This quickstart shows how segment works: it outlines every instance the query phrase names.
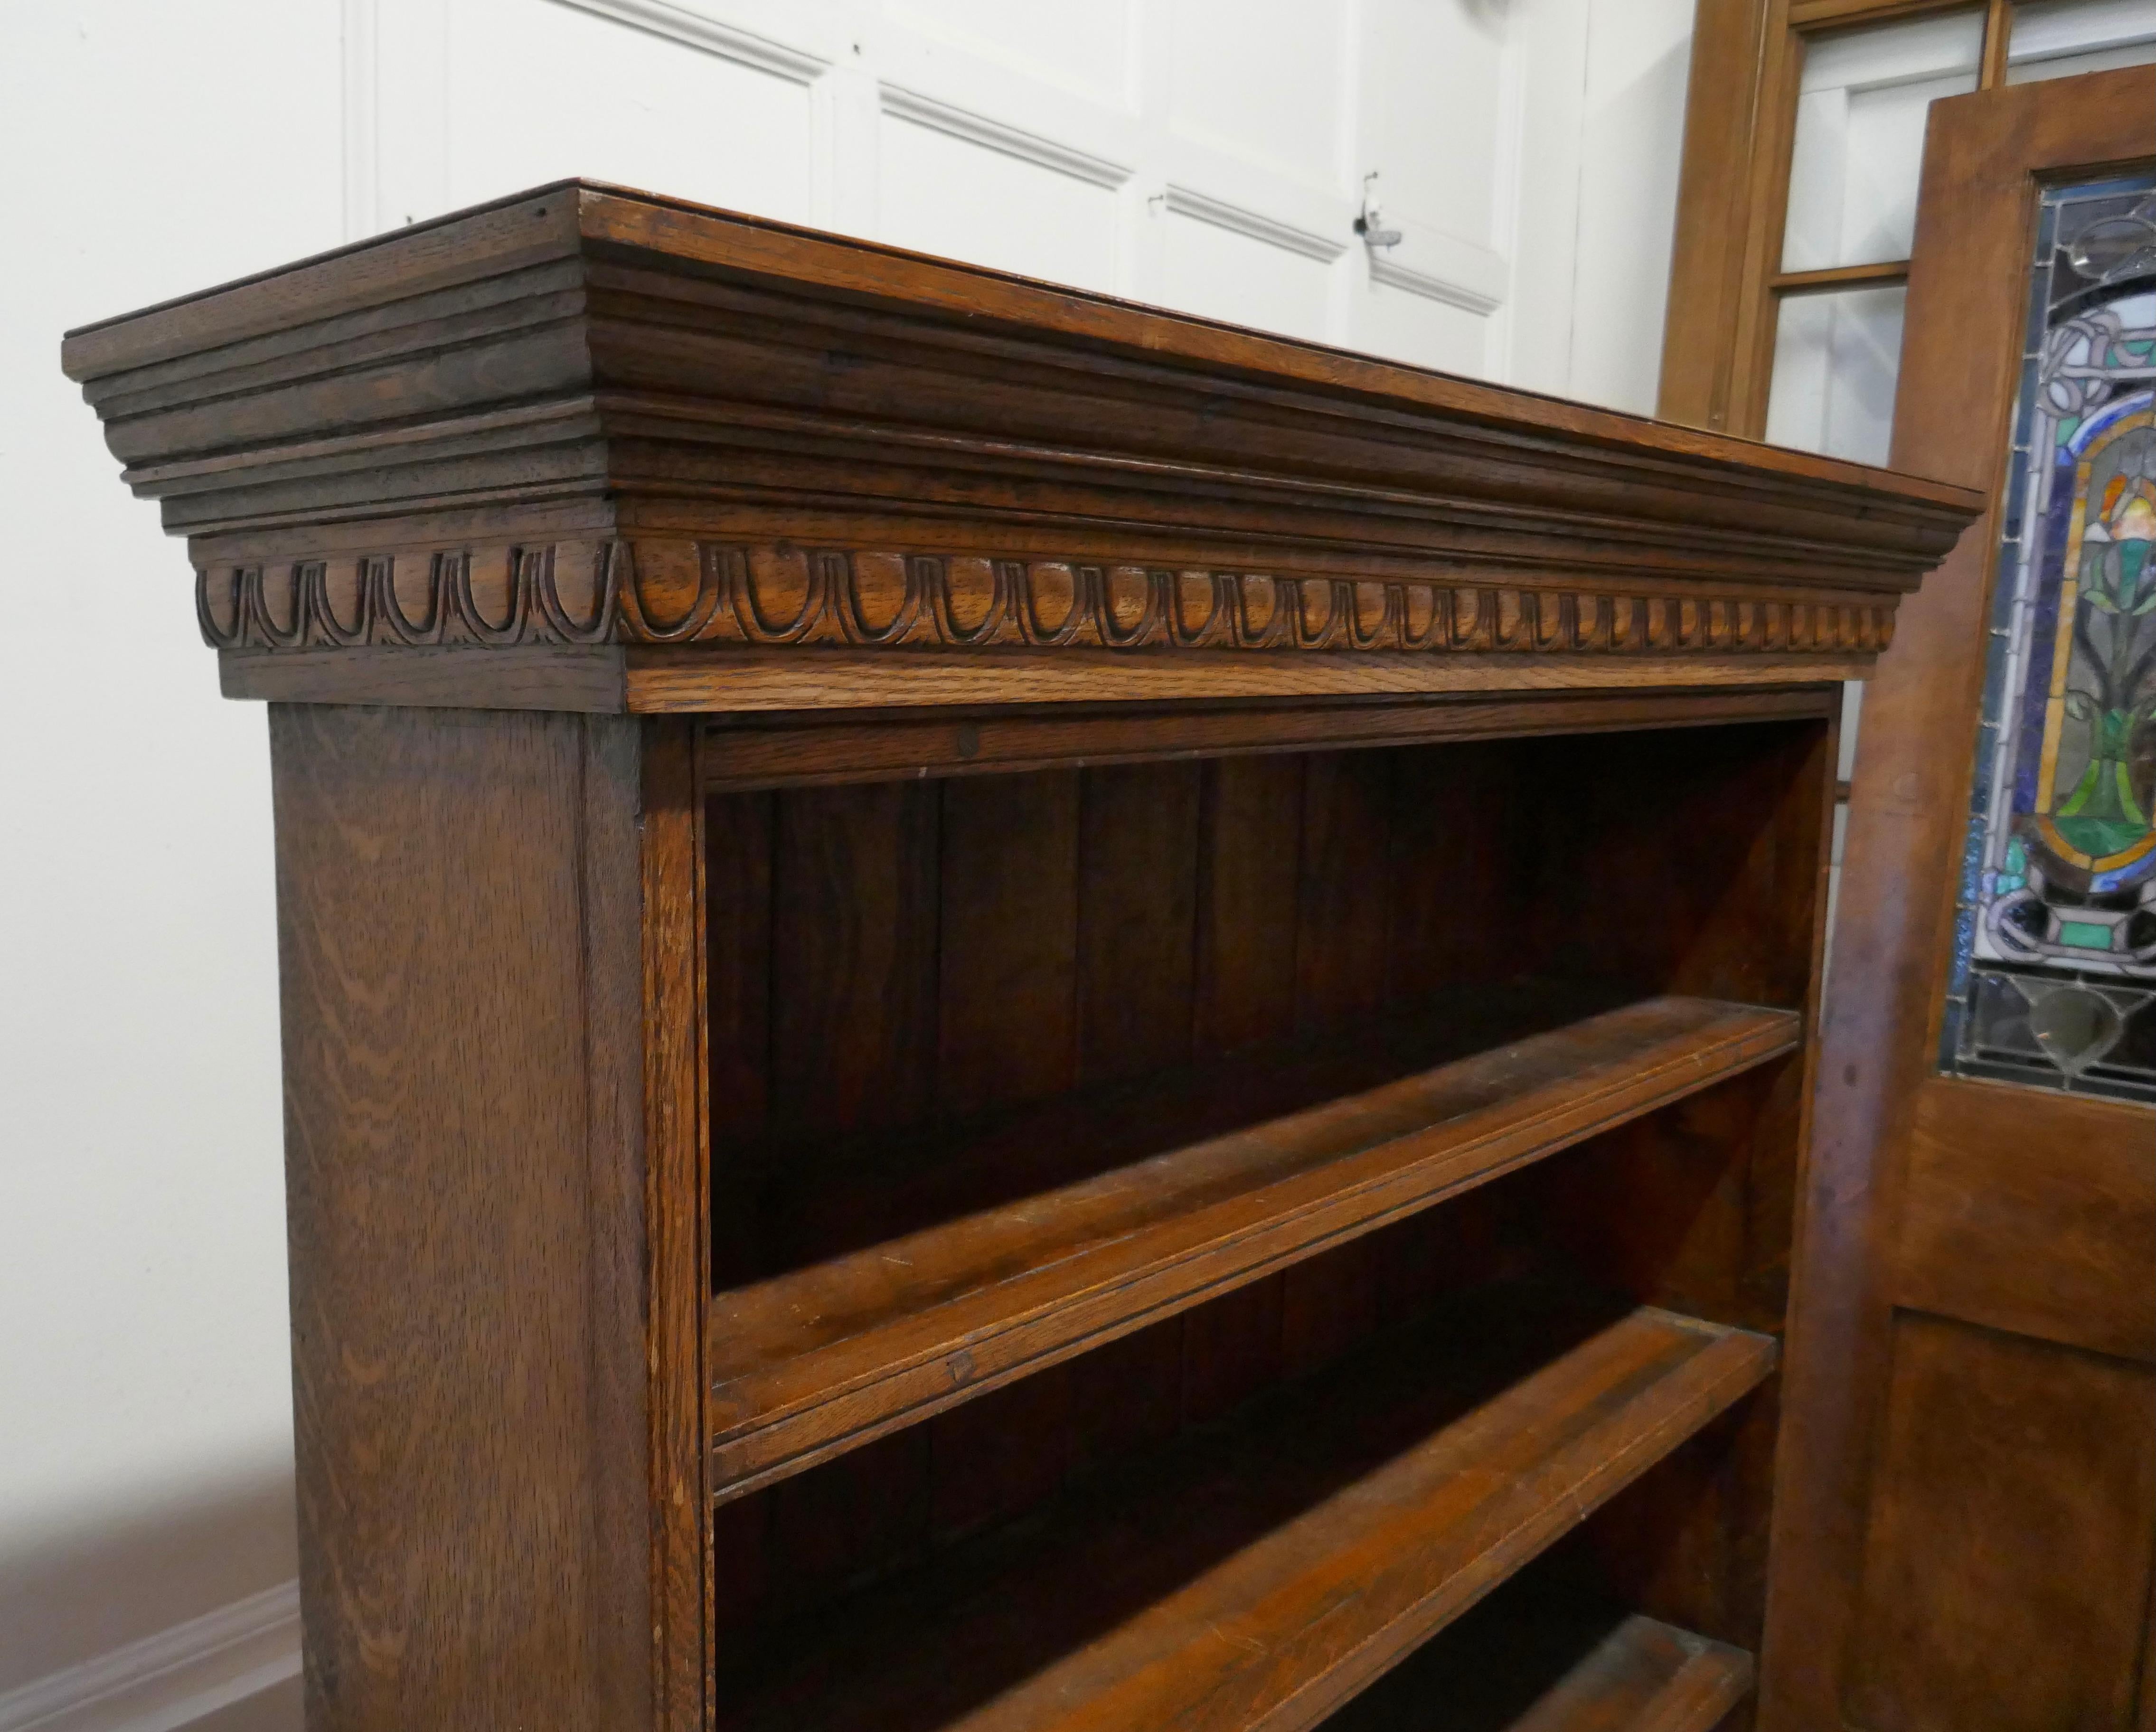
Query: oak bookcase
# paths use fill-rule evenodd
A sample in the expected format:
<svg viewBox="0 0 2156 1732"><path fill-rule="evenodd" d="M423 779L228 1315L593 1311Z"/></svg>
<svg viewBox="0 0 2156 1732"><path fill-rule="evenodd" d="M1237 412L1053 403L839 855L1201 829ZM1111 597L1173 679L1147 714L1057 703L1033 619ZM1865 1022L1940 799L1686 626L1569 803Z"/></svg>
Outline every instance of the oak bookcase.
<svg viewBox="0 0 2156 1732"><path fill-rule="evenodd" d="M70 334L64 351L131 483L186 537L227 693L270 701L308 1717L316 1732L544 1728L1151 1732L1155 1729L1708 1728L1744 1711L1761 1626L1779 1339L1804 1146L1840 681L1862 675L1979 501L1958 489L1593 410L628 191L567 182Z"/></svg>

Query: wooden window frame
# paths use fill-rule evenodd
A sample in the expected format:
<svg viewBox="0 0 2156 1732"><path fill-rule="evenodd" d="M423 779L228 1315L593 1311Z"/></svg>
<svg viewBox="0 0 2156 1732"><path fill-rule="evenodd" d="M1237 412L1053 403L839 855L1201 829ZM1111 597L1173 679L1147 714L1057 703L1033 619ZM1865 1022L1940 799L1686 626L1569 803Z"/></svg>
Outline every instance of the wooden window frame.
<svg viewBox="0 0 2156 1732"><path fill-rule="evenodd" d="M1779 304L1785 296L1897 284L1907 279L1907 260L1800 272L1780 270L1804 54L1811 39L1858 28L1934 15L1981 13L1984 22L1979 89L2004 83L2012 33L2014 0L1699 0L1691 60L1685 140L1657 412L1661 419L1757 439L1764 435Z"/></svg>

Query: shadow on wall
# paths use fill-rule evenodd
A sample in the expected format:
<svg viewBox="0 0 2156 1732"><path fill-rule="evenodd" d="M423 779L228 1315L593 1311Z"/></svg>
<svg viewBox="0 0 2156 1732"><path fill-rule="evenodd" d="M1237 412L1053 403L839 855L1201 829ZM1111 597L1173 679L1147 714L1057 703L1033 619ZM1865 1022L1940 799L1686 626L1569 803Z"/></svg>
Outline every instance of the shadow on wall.
<svg viewBox="0 0 2156 1732"><path fill-rule="evenodd" d="M38 1678L93 1661L293 1580L297 1570L293 1483L289 1463L198 1485L167 1502L131 1508L80 1511L75 1527L56 1526L22 1544L0 1543L0 1696ZM228 1732L254 1732L254 1719L231 1719ZM195 1723L227 1732L224 1718Z"/></svg>

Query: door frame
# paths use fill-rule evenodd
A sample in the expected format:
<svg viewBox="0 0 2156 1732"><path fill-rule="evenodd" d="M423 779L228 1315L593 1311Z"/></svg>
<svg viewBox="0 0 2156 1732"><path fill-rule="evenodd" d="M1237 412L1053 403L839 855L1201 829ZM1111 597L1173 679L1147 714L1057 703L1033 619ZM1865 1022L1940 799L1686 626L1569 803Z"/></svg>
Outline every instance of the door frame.
<svg viewBox="0 0 2156 1732"><path fill-rule="evenodd" d="M1677 221L1666 320L1658 419L1760 439L1766 426L1779 305L1789 296L1900 283L1907 279L1907 260L1791 272L1780 269L1803 67L1810 42L1820 36L1937 15L1981 13L1984 22L1977 88L1986 91L2005 84L2014 22L2013 0L1699 0L1689 81Z"/></svg>

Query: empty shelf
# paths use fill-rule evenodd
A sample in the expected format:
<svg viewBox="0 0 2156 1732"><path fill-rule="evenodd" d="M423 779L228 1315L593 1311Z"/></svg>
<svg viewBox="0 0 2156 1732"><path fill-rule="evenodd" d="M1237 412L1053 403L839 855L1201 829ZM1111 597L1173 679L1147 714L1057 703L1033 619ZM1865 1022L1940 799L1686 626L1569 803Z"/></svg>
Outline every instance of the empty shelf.
<svg viewBox="0 0 2156 1732"><path fill-rule="evenodd" d="M1242 1410L1232 1421L1081 1485L1039 1516L981 1538L756 1642L756 1672L721 1680L718 1725L726 1732L1241 1732L1312 1727L1766 1377L1777 1358L1773 1340L1663 1312L1512 1289L1484 1295Z"/></svg>
<svg viewBox="0 0 2156 1732"><path fill-rule="evenodd" d="M708 1323L715 1490L733 1496L1018 1375L1150 1323L1738 1073L1797 1046L1801 1022L1792 1012L1689 998L1660 996L1491 1045L1488 1024L1519 1005L1453 1012L1447 1037L1470 1054L1428 1068L1429 1020L1364 1032L1355 1049L1291 1062L1231 1060L1105 1101L1059 1101L1000 1125L947 1157L927 1189L880 1178L823 1187L798 1205L840 1225L819 1230L838 1252L714 1296ZM1481 1051L1462 1042L1458 1025L1467 1014L1481 1015ZM1091 1162L1074 1180L1064 1179L1074 1149ZM891 1222L927 1220L902 1234Z"/></svg>
<svg viewBox="0 0 2156 1732"><path fill-rule="evenodd" d="M1715 1642L1617 1605L1594 1590L1546 1573L1553 1559L1545 1559L1501 1587L1327 1721L1322 1732L1712 1732L1750 1691L1755 1673L1752 1656L1740 1647Z"/></svg>

